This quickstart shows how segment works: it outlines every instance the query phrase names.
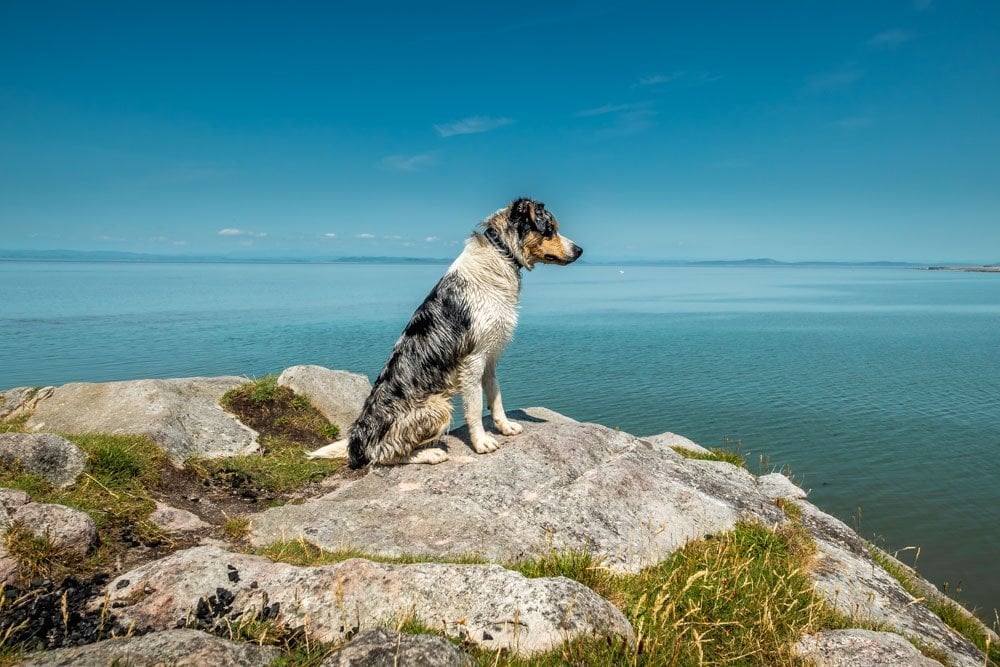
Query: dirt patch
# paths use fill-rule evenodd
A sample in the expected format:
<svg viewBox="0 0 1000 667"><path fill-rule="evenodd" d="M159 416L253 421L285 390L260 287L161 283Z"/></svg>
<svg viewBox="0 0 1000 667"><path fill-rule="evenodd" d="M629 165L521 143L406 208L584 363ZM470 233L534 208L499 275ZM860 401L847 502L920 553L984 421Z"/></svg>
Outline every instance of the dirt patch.
<svg viewBox="0 0 1000 667"><path fill-rule="evenodd" d="M242 422L260 433L262 442L277 440L295 443L303 447L317 447L327 444L339 435L339 427L329 422L319 411L314 408L306 397L295 394L291 389L277 385L276 380L272 375L244 385L226 393L221 400L222 406L233 414Z"/></svg>

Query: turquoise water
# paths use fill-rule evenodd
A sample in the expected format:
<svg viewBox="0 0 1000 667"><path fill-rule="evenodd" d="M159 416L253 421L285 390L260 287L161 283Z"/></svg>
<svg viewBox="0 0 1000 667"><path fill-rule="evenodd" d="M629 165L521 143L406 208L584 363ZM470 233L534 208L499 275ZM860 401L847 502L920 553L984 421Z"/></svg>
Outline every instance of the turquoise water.
<svg viewBox="0 0 1000 667"><path fill-rule="evenodd" d="M544 405L582 420L596 421L644 436L671 429L711 447L739 439L755 473L761 456L773 467L787 465L815 502L887 548L920 547L918 570L991 618L1000 601L1000 463L1000 275L863 268L785 268L602 267L581 265L563 268L543 267L525 277L521 324L498 372L508 407ZM294 364L313 363L376 375L411 312L445 269L441 266L362 265L32 263L0 262L0 388L84 381L227 374L264 375ZM915 550L902 555L912 563Z"/></svg>

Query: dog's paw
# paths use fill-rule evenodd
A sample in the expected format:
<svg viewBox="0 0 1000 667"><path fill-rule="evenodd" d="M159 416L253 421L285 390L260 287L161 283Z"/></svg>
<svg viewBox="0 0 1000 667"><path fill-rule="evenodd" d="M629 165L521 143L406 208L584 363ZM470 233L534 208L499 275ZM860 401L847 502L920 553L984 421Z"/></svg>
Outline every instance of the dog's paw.
<svg viewBox="0 0 1000 667"><path fill-rule="evenodd" d="M500 433L506 436L512 436L517 435L523 432L523 427L518 423L508 420L502 421L495 421L495 426Z"/></svg>
<svg viewBox="0 0 1000 667"><path fill-rule="evenodd" d="M489 435L484 435L483 437L477 440L473 440L472 443L473 448L477 453L482 454L490 453L496 451L499 447L499 445L495 438Z"/></svg>
<svg viewBox="0 0 1000 667"><path fill-rule="evenodd" d="M442 463L450 458L445 450L435 447L416 450L409 456L408 463L415 464L429 464L433 465Z"/></svg>

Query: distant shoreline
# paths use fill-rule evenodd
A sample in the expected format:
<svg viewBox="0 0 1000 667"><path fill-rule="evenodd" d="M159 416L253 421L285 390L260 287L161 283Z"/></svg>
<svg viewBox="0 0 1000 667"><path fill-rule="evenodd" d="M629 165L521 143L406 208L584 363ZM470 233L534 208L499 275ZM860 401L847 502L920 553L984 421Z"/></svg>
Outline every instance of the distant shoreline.
<svg viewBox="0 0 1000 667"><path fill-rule="evenodd" d="M926 268L923 270L934 271L952 271L975 272L1000 273L1000 266L931 266Z"/></svg>

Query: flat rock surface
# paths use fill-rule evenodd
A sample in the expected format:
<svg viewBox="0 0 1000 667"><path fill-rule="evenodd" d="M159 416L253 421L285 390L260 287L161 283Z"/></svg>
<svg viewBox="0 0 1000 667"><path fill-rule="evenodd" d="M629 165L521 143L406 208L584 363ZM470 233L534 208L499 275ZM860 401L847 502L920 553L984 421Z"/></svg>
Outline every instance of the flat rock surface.
<svg viewBox="0 0 1000 667"><path fill-rule="evenodd" d="M529 579L497 565L459 565L428 563L392 566L357 558L318 567L297 567L260 557L228 552L215 546L202 546L175 553L120 576L108 585L109 602L119 624L161 630L201 617L199 604L218 618L230 618L246 610L272 609L272 620L291 628L305 627L318 641L340 641L359 629L375 627L414 617L449 634L492 648L506 648L525 654L547 650L575 636L616 634L632 639L632 629L626 618L607 601L579 583L562 577Z"/></svg>
<svg viewBox="0 0 1000 667"><path fill-rule="evenodd" d="M73 484L85 468L86 456L75 444L58 435L50 434L0 433L0 464L10 466L19 463L25 472L42 477L57 487L64 488Z"/></svg>
<svg viewBox="0 0 1000 667"><path fill-rule="evenodd" d="M200 530L210 528L211 524L203 520L195 514L186 510L172 507L161 502L157 501L154 511L150 515L148 520L163 530L170 532L180 532Z"/></svg>
<svg viewBox="0 0 1000 667"><path fill-rule="evenodd" d="M936 615L907 592L900 583L873 560L868 551L868 545L847 525L805 501L795 501L802 510L803 523L818 547L817 558L809 573L819 591L838 611L850 617L857 617L885 624L895 631L918 638L930 646L945 653L952 667L982 667L985 657L973 644L950 628Z"/></svg>
<svg viewBox="0 0 1000 667"><path fill-rule="evenodd" d="M708 449L683 436L670 432L665 432L660 434L649 436L644 439L656 445L683 449L700 454L708 455L712 453Z"/></svg>
<svg viewBox="0 0 1000 667"><path fill-rule="evenodd" d="M510 415L524 426L524 434L500 439L502 448L489 455L477 455L468 447L465 429L443 439L453 459L436 466L414 465L372 468L366 476L342 484L321 499L270 509L251 518L251 542L256 545L301 538L330 550L352 546L370 553L389 555L411 554L445 556L474 554L499 563L531 556L551 549L588 551L604 558L609 566L634 571L659 561L689 540L729 529L740 519L751 517L772 525L782 520L784 514L759 491L753 475L727 463L686 459L670 449L603 426L562 419L547 421L524 412Z"/></svg>
<svg viewBox="0 0 1000 667"><path fill-rule="evenodd" d="M258 449L257 433L223 410L218 401L225 392L246 382L246 378L228 377L146 380L103 383L72 383L55 388L50 396L38 403L26 426L29 431L47 431L73 434L82 433L137 434L146 436L161 446L177 464L190 456L219 457L250 453Z"/></svg>
<svg viewBox="0 0 1000 667"><path fill-rule="evenodd" d="M314 407L332 423L339 427L345 437L348 429L360 413L364 403L372 388L370 381L363 375L340 370L332 370L321 366L311 365L300 365L287 368L282 372L277 381L277 385L288 387L297 394L306 396Z"/></svg>
<svg viewBox="0 0 1000 667"><path fill-rule="evenodd" d="M796 654L809 660L816 667L941 667L941 663L922 655L912 644L902 637L893 633L879 632L857 629L848 629L822 632L802 638L794 647Z"/></svg>
<svg viewBox="0 0 1000 667"><path fill-rule="evenodd" d="M12 513L11 520L23 525L36 536L46 538L55 546L85 556L97 543L97 529L91 517L84 512L58 504L38 503L29 503L19 507Z"/></svg>
<svg viewBox="0 0 1000 667"><path fill-rule="evenodd" d="M380 628L362 631L348 643L335 651L322 663L321 667L463 667L472 664L471 658L447 640L440 637L429 635L411 635Z"/></svg>
<svg viewBox="0 0 1000 667"><path fill-rule="evenodd" d="M24 667L107 667L111 665L134 667L223 667L233 665L244 667L263 667L269 664L282 653L273 647L244 642L234 642L195 630L180 629L154 633L123 639L111 639L84 646L56 650L30 656L20 664Z"/></svg>

